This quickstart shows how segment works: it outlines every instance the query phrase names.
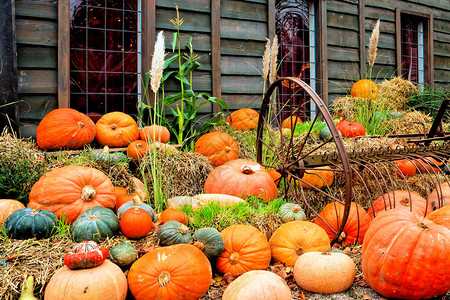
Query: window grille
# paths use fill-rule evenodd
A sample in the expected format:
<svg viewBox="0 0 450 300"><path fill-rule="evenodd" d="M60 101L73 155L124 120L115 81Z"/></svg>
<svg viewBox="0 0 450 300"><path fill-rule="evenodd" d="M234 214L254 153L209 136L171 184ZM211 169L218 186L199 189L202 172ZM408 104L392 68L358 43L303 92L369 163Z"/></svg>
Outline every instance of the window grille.
<svg viewBox="0 0 450 300"><path fill-rule="evenodd" d="M425 81L424 62L425 53L424 52L424 29L423 22L411 15L403 14L401 20L401 73L402 77L420 86L423 86Z"/></svg>

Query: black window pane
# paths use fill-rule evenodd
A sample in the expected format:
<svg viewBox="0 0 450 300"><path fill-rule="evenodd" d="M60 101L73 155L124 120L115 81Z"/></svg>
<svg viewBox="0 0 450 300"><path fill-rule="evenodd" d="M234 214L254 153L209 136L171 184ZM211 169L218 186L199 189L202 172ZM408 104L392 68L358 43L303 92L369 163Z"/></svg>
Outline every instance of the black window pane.
<svg viewBox="0 0 450 300"><path fill-rule="evenodd" d="M98 28L104 28L105 26L105 9L103 8L89 7L88 10L88 25L89 27Z"/></svg>

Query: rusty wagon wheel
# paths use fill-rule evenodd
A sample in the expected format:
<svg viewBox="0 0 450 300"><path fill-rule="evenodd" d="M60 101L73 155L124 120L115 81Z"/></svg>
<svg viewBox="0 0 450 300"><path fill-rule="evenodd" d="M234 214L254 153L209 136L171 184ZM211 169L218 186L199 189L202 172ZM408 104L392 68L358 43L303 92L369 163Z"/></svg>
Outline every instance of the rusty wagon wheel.
<svg viewBox="0 0 450 300"><path fill-rule="evenodd" d="M273 82L269 87L262 101L257 132L257 161L266 168L275 170L282 175L280 182L283 186L285 199L290 195L297 201L302 201L315 216L320 218L319 214L314 207L313 201L307 199L305 188L314 190L322 197L332 202L336 201L344 205L344 211L341 224L333 224L337 230L332 230L336 233L330 245L337 242L347 221L351 205L352 193L351 178L352 174L348 156L343 144L342 139L327 108L321 99L308 84L298 78L290 77L283 77ZM337 195L329 186L323 189L318 188L303 180L305 174L311 174L313 169L331 171L335 174L341 173L344 195ZM314 126L324 126L325 122L330 132L330 137L322 142L317 142L317 132L313 136ZM321 154L328 151L338 155L339 164L331 163L321 159ZM301 122L310 122L310 127L301 134L297 134L295 128ZM291 127L283 130L282 122L291 117ZM328 227L333 228L322 219Z"/></svg>

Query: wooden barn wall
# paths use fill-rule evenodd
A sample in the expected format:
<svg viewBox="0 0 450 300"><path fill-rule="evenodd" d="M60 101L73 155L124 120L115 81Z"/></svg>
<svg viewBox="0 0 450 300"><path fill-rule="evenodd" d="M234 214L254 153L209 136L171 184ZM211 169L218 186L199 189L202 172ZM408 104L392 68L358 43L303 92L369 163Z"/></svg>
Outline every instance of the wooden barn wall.
<svg viewBox="0 0 450 300"><path fill-rule="evenodd" d="M15 15L17 50L18 84L19 99L26 101L20 104L19 116L21 123L21 132L22 136L31 136L35 134L37 123L49 112L57 107L57 45L58 41L57 28L58 20L57 1L45 0L15 0Z"/></svg>

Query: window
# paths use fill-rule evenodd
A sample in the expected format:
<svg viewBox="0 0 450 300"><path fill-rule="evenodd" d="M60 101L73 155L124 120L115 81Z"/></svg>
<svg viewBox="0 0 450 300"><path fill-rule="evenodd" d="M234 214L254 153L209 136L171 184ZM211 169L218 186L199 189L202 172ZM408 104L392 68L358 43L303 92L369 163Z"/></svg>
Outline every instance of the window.
<svg viewBox="0 0 450 300"><path fill-rule="evenodd" d="M316 91L316 76L317 72L316 63L316 55L317 51L316 42L316 8L313 1L303 0L277 0L275 10L275 29L279 42L279 67L278 76L283 77L297 77L304 81ZM297 91L299 87L290 85L287 81L279 95L283 108L283 118L293 115L297 115L307 118L314 116L315 112L314 102L310 101L307 93L303 91ZM301 111L293 111L295 107L301 107ZM304 102L310 104L306 106L298 105Z"/></svg>
<svg viewBox="0 0 450 300"><path fill-rule="evenodd" d="M120 111L130 114L135 114L137 110L137 103L140 98L141 90L141 4L139 0L70 0L70 107L91 115L96 114L102 115L112 111Z"/></svg>
<svg viewBox="0 0 450 300"><path fill-rule="evenodd" d="M432 83L432 36L431 27L432 17L428 15L414 13L397 10L396 26L397 50L397 59L398 75L418 85L423 87L425 83Z"/></svg>

